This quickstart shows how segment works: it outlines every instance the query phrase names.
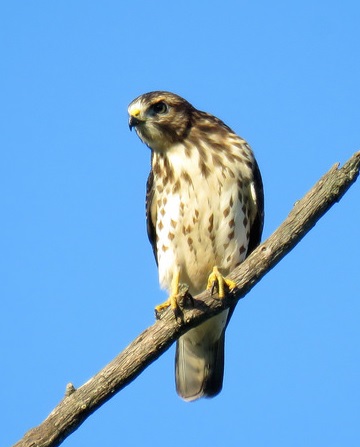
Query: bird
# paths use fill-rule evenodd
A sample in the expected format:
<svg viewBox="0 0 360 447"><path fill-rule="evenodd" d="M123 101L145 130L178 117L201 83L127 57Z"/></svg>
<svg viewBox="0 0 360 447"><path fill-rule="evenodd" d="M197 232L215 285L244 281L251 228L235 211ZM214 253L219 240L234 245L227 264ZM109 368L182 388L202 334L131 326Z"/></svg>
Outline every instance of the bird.
<svg viewBox="0 0 360 447"><path fill-rule="evenodd" d="M146 186L146 212L147 232L157 263L160 286L169 293L169 299L154 308L158 314L169 307L176 311L179 307L181 285L185 283L191 296L216 286L219 300L236 285L227 277L260 243L264 219L264 197L262 180L258 164L248 143L217 117L197 109L179 95L165 91L153 91L139 96L129 104L128 110L130 131L134 128L138 137L151 149L151 167ZM214 397L221 391L223 384L225 331L234 310L234 305L182 335L177 341L175 360L175 374L176 390L179 396L186 401L193 401L203 397Z"/></svg>

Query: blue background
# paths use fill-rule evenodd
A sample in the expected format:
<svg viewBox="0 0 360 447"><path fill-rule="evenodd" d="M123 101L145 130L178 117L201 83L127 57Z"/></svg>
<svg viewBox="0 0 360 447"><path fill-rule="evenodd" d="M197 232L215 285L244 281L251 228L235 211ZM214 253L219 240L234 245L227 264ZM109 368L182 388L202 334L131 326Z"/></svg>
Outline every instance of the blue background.
<svg viewBox="0 0 360 447"><path fill-rule="evenodd" d="M145 181L149 170L150 152L127 127L127 104L138 95L151 90L163 89L178 93L200 109L215 114L251 143L262 171L266 197L265 239L277 228L293 206L335 162L345 162L360 146L360 27L360 7L358 1L189 1L137 1L130 2L44 1L3 1L0 10L1 73L0 174L1 326L0 445L7 446L19 440L28 429L39 424L61 399L68 381L78 387L96 373L153 321L153 306L166 298L158 285L156 267L146 233L144 210ZM64 446L111 446L115 445L228 446L357 446L360 438L359 405L359 313L360 186L358 182L309 234L239 305L228 329L224 390L217 398L191 404L181 401L174 391L173 348L98 411L64 442Z"/></svg>

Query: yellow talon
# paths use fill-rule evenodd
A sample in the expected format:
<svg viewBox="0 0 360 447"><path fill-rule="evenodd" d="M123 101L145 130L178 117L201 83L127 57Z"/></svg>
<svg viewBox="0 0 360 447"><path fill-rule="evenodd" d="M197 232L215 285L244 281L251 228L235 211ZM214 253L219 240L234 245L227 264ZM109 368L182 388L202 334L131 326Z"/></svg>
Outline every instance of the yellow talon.
<svg viewBox="0 0 360 447"><path fill-rule="evenodd" d="M171 305L171 303L170 296L166 301L156 306L155 305L155 310L156 314L160 313L161 311L165 309Z"/></svg>
<svg viewBox="0 0 360 447"><path fill-rule="evenodd" d="M237 284L233 281L222 276L217 267L218 266L214 266L212 273L209 276L208 280L207 287L208 290L212 290L216 282L218 286L218 294L219 298L224 298L225 294L225 290L224 287L225 285L231 290L235 288Z"/></svg>
<svg viewBox="0 0 360 447"><path fill-rule="evenodd" d="M168 299L164 302L160 304L155 307L155 313L158 314L163 310L169 307L171 307L174 312L178 309L179 305L178 304L178 300L181 296L181 294L179 294L179 288L180 284L179 282L180 278L180 274L178 271L174 276L172 280L171 289L171 293Z"/></svg>

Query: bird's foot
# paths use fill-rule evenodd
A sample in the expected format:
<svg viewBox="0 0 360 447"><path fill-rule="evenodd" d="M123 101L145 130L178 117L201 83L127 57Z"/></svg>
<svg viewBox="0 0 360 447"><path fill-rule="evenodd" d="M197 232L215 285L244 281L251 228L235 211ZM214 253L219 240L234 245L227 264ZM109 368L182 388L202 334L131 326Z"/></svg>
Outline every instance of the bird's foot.
<svg viewBox="0 0 360 447"><path fill-rule="evenodd" d="M212 273L209 276L207 285L207 289L210 290L212 295L216 286L218 290L218 297L220 298L224 298L225 296L225 287L226 287L230 290L232 290L236 287L236 283L233 281L229 279L222 276L217 267L218 266L214 266Z"/></svg>
<svg viewBox="0 0 360 447"><path fill-rule="evenodd" d="M178 299L180 298L178 294L171 294L167 300L160 304L155 307L155 311L156 315L157 315L163 311L165 309L169 307L171 307L174 312L178 309Z"/></svg>
<svg viewBox="0 0 360 447"><path fill-rule="evenodd" d="M155 313L157 320L160 316L161 312L169 307L173 310L174 314L177 316L181 310L182 304L185 298L193 298L188 294L189 287L185 284L180 284L179 279L180 274L176 274L172 280L171 293L168 299L164 302L160 304L155 307Z"/></svg>

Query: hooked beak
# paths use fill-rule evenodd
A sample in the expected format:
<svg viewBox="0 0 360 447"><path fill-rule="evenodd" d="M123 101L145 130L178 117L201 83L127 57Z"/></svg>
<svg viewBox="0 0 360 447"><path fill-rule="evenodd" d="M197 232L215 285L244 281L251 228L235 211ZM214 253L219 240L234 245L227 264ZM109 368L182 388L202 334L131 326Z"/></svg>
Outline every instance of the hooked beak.
<svg viewBox="0 0 360 447"><path fill-rule="evenodd" d="M144 121L139 118L141 113L140 109L132 107L129 111L129 120L128 125L129 123L129 128L131 131L133 127L135 127Z"/></svg>
<svg viewBox="0 0 360 447"><path fill-rule="evenodd" d="M134 116L130 116L128 121L130 132L134 126L135 128L139 123L140 125L141 120L140 120Z"/></svg>

